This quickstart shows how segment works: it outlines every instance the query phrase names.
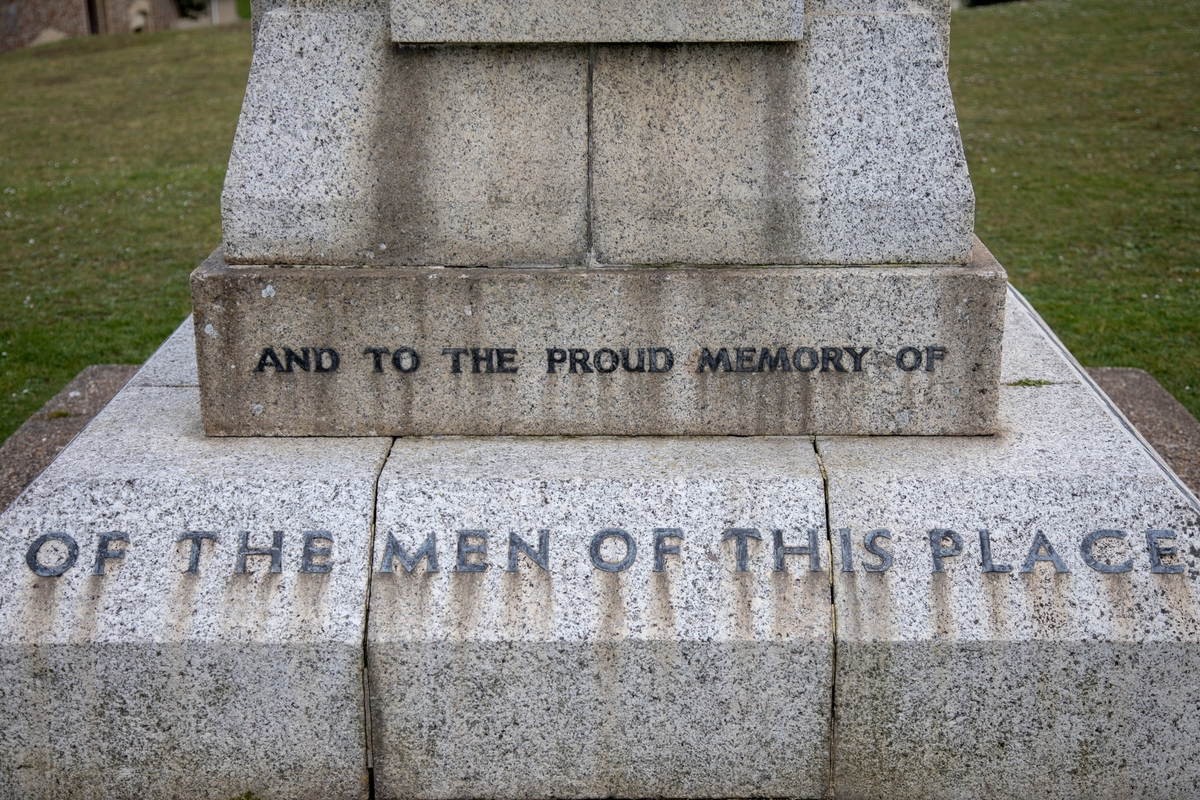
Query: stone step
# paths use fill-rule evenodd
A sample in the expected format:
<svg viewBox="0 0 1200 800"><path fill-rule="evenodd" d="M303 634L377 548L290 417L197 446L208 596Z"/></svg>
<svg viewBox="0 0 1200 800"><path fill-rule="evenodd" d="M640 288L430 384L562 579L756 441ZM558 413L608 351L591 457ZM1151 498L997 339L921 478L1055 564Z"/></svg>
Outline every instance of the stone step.
<svg viewBox="0 0 1200 800"><path fill-rule="evenodd" d="M1100 393L1017 294L1007 302L999 433L989 437L859 437L213 438L202 435L190 328L185 324L0 519L0 796L330 798L380 798L665 796L1060 797L1191 796L1200 780L1193 744L1200 730L1200 504Z"/></svg>

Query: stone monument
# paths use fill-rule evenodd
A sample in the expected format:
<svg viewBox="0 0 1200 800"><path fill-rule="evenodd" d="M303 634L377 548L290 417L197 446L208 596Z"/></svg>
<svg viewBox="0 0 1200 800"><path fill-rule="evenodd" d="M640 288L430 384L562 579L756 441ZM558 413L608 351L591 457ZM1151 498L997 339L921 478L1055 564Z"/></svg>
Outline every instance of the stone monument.
<svg viewBox="0 0 1200 800"><path fill-rule="evenodd" d="M0 520L0 797L9 798L751 798L1197 797L1200 784L1200 505L1084 374L973 235L973 201L946 75L949 3L844 0L570 4L557 0L297 0L264 10L223 200L225 245L193 273L194 314Z"/></svg>

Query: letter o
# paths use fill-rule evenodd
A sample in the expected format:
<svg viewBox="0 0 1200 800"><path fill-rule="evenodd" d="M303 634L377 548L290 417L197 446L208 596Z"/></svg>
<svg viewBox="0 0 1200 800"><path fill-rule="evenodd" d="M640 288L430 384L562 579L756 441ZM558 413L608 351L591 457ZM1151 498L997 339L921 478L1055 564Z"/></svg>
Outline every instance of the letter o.
<svg viewBox="0 0 1200 800"><path fill-rule="evenodd" d="M816 369L820 362L819 356L813 348L804 347L800 347L793 353L792 362L795 368L801 372L810 372ZM803 366L802 356L807 356L809 360L809 366Z"/></svg>
<svg viewBox="0 0 1200 800"><path fill-rule="evenodd" d="M392 354L391 361L396 370L405 374L413 372L418 369L420 361L416 352L413 348L407 347L401 347ZM404 356L408 356L408 366L405 367Z"/></svg>
<svg viewBox="0 0 1200 800"><path fill-rule="evenodd" d="M35 540L26 552L26 563L31 570L40 577L57 577L62 575L75 564L79 553L78 545L72 537L65 533L46 533ZM59 541L66 545L68 551L66 560L61 564L54 566L44 566L38 559L42 547L51 540Z"/></svg>
<svg viewBox="0 0 1200 800"><path fill-rule="evenodd" d="M630 535L622 529L611 528L602 530L592 538L589 549L589 555L594 566L603 571L615 573L626 570L634 561L636 557L636 544ZM619 538L625 543L626 553L623 559L618 562L609 562L602 559L600 549L604 541L610 538Z"/></svg>
<svg viewBox="0 0 1200 800"><path fill-rule="evenodd" d="M618 354L614 350L607 348L602 348L595 351L593 358L593 364L597 372L608 374L615 371L618 367L620 362ZM606 355L608 362L607 366L601 366L601 355Z"/></svg>
<svg viewBox="0 0 1200 800"><path fill-rule="evenodd" d="M897 367L904 371L909 372L917 370L921 366L923 357L919 349L912 347L905 347L900 350L897 355L895 360ZM911 354L915 359L913 364L909 367L906 357Z"/></svg>

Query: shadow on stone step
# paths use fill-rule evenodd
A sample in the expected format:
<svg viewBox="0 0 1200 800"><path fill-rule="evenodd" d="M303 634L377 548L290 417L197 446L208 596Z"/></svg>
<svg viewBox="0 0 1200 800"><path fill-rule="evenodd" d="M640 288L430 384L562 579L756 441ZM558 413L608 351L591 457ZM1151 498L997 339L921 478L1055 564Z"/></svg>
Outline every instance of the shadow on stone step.
<svg viewBox="0 0 1200 800"><path fill-rule="evenodd" d="M85 368L5 441L0 447L0 513L53 461L58 454L112 398L137 370L138 365L92 365Z"/></svg>
<svg viewBox="0 0 1200 800"><path fill-rule="evenodd" d="M1088 373L1181 479L1195 493L1200 494L1200 423L1168 392L1148 373L1142 369L1114 367L1087 368Z"/></svg>

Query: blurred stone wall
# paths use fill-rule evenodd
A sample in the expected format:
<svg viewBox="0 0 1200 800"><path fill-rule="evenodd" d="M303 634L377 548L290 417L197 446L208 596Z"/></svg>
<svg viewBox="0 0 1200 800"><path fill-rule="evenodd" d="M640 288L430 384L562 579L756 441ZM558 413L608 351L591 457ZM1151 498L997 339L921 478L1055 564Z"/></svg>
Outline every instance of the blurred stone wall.
<svg viewBox="0 0 1200 800"><path fill-rule="evenodd" d="M174 28L181 18L173 0L92 0L92 11L89 13L89 0L0 0L0 52L6 52L34 45L95 33L109 33L150 32Z"/></svg>
<svg viewBox="0 0 1200 800"><path fill-rule="evenodd" d="M29 46L42 37L43 42L89 34L89 24L86 0L0 0L0 52L7 52Z"/></svg>

